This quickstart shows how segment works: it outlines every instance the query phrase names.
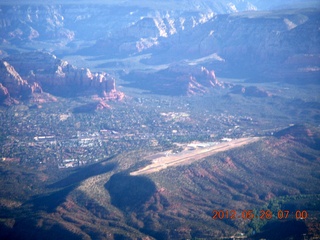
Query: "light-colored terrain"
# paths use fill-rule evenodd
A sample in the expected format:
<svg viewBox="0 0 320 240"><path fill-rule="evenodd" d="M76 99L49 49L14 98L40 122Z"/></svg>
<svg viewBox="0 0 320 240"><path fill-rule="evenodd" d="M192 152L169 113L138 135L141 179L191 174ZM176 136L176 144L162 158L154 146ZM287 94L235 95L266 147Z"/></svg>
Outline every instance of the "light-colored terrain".
<svg viewBox="0 0 320 240"><path fill-rule="evenodd" d="M172 153L172 151L168 151L160 153L147 157L147 159L153 160L151 164L137 171L130 173L130 175L136 175L149 174L155 172L174 166L189 164L195 161L199 160L217 153L229 150L235 148L243 146L257 141L261 139L261 137L249 137L245 138L241 138L232 140L227 142L206 144L191 144L187 145L185 149L178 153Z"/></svg>

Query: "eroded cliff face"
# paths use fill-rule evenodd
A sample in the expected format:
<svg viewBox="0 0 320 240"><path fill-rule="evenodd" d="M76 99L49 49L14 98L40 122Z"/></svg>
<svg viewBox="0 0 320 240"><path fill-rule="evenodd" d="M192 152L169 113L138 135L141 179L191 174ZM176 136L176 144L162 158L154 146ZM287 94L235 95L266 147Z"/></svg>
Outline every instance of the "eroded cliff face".
<svg viewBox="0 0 320 240"><path fill-rule="evenodd" d="M87 68L78 68L65 61L59 59L52 54L40 52L30 52L9 56L5 61L1 61L0 68L0 98L3 99L10 97L17 99L30 97L33 93L41 93L44 91L48 93L60 96L71 96L84 94L89 95L98 94L101 100L121 100L124 96L124 94L116 90L115 83L115 79L111 76L105 73L93 73Z"/></svg>
<svg viewBox="0 0 320 240"><path fill-rule="evenodd" d="M57 4L53 4L49 5L31 1L29 2L5 3L0 4L0 41L6 44L13 44L21 47L30 46L30 43L39 42L50 41L52 48L56 49L62 46L69 49L76 50L81 41L99 41L96 46L102 46L111 47L120 52L140 52L155 45L159 37L167 37L181 31L192 28L209 20L217 13L227 13L248 10L256 10L256 7L248 1L234 1L234 3L225 0L221 0L210 3L201 0L197 1L191 1L187 0L183 2L166 2L164 3L135 1L131 3L122 4L94 2L88 3L81 2L77 3L66 1L56 1Z"/></svg>
<svg viewBox="0 0 320 240"><path fill-rule="evenodd" d="M29 95L31 92L31 88L26 80L23 80L21 77L9 63L5 61L1 61L0 64L0 71L1 81L2 85L6 88L8 93L10 93L10 95L14 97L25 96Z"/></svg>
<svg viewBox="0 0 320 240"><path fill-rule="evenodd" d="M13 55L5 59L12 64L22 76L30 82L37 82L42 86L44 91L60 95L71 94L80 92L97 93L103 95L107 93L116 92L115 83L115 79L111 76L105 73L93 73L87 68L78 68L72 65L67 62L57 58L56 56L49 53L37 52L30 52Z"/></svg>
<svg viewBox="0 0 320 240"><path fill-rule="evenodd" d="M163 39L177 34L181 35L174 39L170 38L169 42L176 43L185 39L194 45L194 49L198 49L201 53L212 52L213 48L222 38L225 43L224 53L230 53L236 51L244 53L252 50L250 47L237 49L237 40L239 45L250 35L254 32L255 39L247 39L251 42L259 39L259 35L269 34L261 44L260 49L273 47L272 45L280 44L284 29L290 30L297 27L296 31L301 32L299 26L306 22L312 21L316 17L306 13L290 13L283 16L276 14L269 16L257 12L247 16L240 14L226 17L222 16L215 18L216 14L221 14L260 10L271 8L278 5L275 1L271 1L267 4L257 0L249 1L230 1L222 0L211 2L201 0L197 1L186 0L182 2L144 3L135 2L124 5L118 4L99 4L95 3L87 4L80 2L79 4L69 3L51 5L33 4L0 4L0 39L2 43L31 47L30 43L49 41L53 50L63 47L78 51L81 41L99 41L93 46L101 48L91 53L103 53L110 54L110 48L115 52L133 53L142 51L158 45ZM89 53L95 48L89 48L85 53ZM285 5L291 1L282 1ZM278 33L275 37L270 33ZM197 43L192 42L197 39Z"/></svg>
<svg viewBox="0 0 320 240"><path fill-rule="evenodd" d="M4 103L6 105L10 105L19 103L18 99L19 100L25 100L31 97L35 94L41 94L42 90L41 86L36 82L29 82L21 77L19 73L15 69L12 65L5 61L1 60L0 63L0 104Z"/></svg>
<svg viewBox="0 0 320 240"><path fill-rule="evenodd" d="M199 58L216 54L223 60L218 63L215 59L207 61L207 66L213 66L218 74L233 76L253 77L261 79L272 79L290 81L294 79L310 79L307 81L316 82L320 75L319 69L320 65L320 25L319 10L304 9L306 10L291 10L272 12L260 12L240 13L228 15L220 15L213 18L207 22L190 31L183 32L174 38L163 39L154 50L159 54L154 54L150 59L146 60L147 63L154 64L164 63L172 60L179 61L188 58Z"/></svg>
<svg viewBox="0 0 320 240"><path fill-rule="evenodd" d="M205 12L185 12L163 11L155 11L151 10L139 11L134 11L130 12L130 18L123 19L122 25L117 28L111 26L105 27L108 29L108 33L102 36L91 46L79 50L78 53L88 55L103 55L106 57L111 58L115 56L125 56L140 53L158 45L160 40L168 38L186 30L194 28L210 20L214 16L214 12L209 9ZM125 25L124 23L130 19L133 20ZM119 15L115 17L119 20Z"/></svg>
<svg viewBox="0 0 320 240"><path fill-rule="evenodd" d="M35 40L64 39L72 40L74 36L74 32L66 28L61 6L37 5L39 4L25 5L13 5L1 5L0 22L0 28L2 33L0 37L2 41L12 42L18 44L22 44L28 41Z"/></svg>
<svg viewBox="0 0 320 240"><path fill-rule="evenodd" d="M2 85L2 83L0 83L0 101L2 101L9 97L9 93L7 88Z"/></svg>
<svg viewBox="0 0 320 240"><path fill-rule="evenodd" d="M123 37L125 32L128 37L132 36L144 38L159 36L166 36L175 32L175 28L184 28L191 24L195 25L208 19L213 15L214 10L198 10L194 12L181 13L176 11L160 10L151 9L146 7L92 4L62 4L52 5L30 4L9 4L5 5L0 5L0 26L1 32L0 39L3 41L18 44L24 44L29 41L35 41L54 40L61 44L66 44L74 40L78 41L83 40L94 40L103 39L110 36L117 37ZM152 31L146 31L147 28ZM156 33L160 31L160 35Z"/></svg>

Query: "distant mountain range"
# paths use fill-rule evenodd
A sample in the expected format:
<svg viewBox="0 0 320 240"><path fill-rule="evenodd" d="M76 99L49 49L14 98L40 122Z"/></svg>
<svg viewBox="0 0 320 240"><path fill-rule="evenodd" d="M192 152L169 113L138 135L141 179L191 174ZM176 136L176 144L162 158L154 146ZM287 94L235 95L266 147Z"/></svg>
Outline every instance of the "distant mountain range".
<svg viewBox="0 0 320 240"><path fill-rule="evenodd" d="M143 62L150 64L160 64L169 63L173 61L183 61L186 59L202 59L201 64L216 71L217 76L226 76L230 77L240 76L253 79L256 81L285 81L293 83L317 83L320 76L320 33L319 29L320 23L319 10L309 9L301 10L285 10L269 12L255 12L237 13L226 15L219 15L196 27L182 32L174 36L160 39L158 43L149 50L153 55ZM200 61L194 61L195 64Z"/></svg>
<svg viewBox="0 0 320 240"><path fill-rule="evenodd" d="M300 0L290 1L262 1L254 0L248 1L244 0L228 1L223 0L210 2L201 0L193 1L189 0L179 1L97 1L45 1L40 4L36 1L29 1L3 1L0 5L1 10L0 15L0 27L1 31L0 40L6 42L18 43L22 44L25 40L59 40L61 43L72 42L72 40L96 40L120 32L124 29L136 24L140 20L147 17L156 19L162 26L169 25L178 30L179 29L186 30L188 25L193 26L203 23L217 14L223 14L246 11L258 10L260 11L274 9L299 7L320 7L319 1L304 1ZM170 35L176 32L171 28Z"/></svg>
<svg viewBox="0 0 320 240"><path fill-rule="evenodd" d="M155 4L151 9L150 2L137 7L138 2L98 5L93 3L81 5L71 4L44 5L30 4L16 5L8 4L1 5L0 22L1 33L0 37L2 49L0 57L4 58L20 50L27 51L41 49L61 57L72 55L97 56L103 59L123 58L140 55L149 55L138 61L150 67L161 64L173 64L184 65L183 61L187 61L189 65L198 65L210 70L214 70L218 77L240 77L257 81L284 81L292 83L317 83L320 76L320 13L317 8L264 11L254 11L258 9L280 8L280 1L272 1L267 3L262 1L218 1L213 2L197 1L186 1L185 8L168 10L164 10L163 6L173 6L178 3L174 1ZM289 1L281 1L283 6L292 7L302 1L295 1L289 6ZM312 5L313 1L303 1ZM134 68L129 74L135 74ZM176 81L172 77L169 81ZM226 13L221 15L216 13Z"/></svg>
<svg viewBox="0 0 320 240"><path fill-rule="evenodd" d="M268 0L270 1L262 0L218 0L214 1L196 0L181 0L183 1L171 0L161 1L161 2L154 0L148 1L136 0L132 1L124 0L120 1L104 0L94 0L90 1L86 0L78 0L80 1L70 0L66 1L58 0L50 1L46 0L41 2L41 4L100 4L122 6L131 6L146 7L156 9L184 10L203 10L209 8L217 13L223 13L239 11L254 10L265 10L278 8L319 6L319 2L315 0ZM25 1L19 0L11 1L7 0L3 0L2 3L5 4L38 4L39 2L35 0L29 0Z"/></svg>

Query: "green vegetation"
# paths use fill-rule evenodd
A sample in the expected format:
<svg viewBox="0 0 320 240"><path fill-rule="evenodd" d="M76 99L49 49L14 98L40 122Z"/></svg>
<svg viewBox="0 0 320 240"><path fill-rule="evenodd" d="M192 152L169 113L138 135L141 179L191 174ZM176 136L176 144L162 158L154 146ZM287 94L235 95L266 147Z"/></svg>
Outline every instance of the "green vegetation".
<svg viewBox="0 0 320 240"><path fill-rule="evenodd" d="M319 211L320 207L320 194L303 194L299 195L289 195L278 197L272 199L267 203L261 207L254 210L254 214L260 218L254 218L249 225L250 228L249 233L251 235L258 233L263 232L267 225L276 224L280 221L284 222L287 221L308 221L313 222L318 221L315 219L319 219L320 213ZM267 211L272 212L272 218L266 218L266 214L261 214ZM263 216L263 220L259 217Z"/></svg>

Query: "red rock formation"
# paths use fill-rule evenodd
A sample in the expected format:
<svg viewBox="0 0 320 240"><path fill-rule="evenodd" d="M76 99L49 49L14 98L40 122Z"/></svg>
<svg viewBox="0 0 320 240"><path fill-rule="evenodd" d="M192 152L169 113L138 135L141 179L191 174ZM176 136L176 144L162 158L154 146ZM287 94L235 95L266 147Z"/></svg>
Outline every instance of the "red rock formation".
<svg viewBox="0 0 320 240"><path fill-rule="evenodd" d="M181 81L185 80L186 88L186 93L187 95L191 95L208 92L209 88L215 88L217 87L224 88L224 83L221 82L216 78L215 73L213 70L209 70L204 67L200 67L182 66L177 69L173 70L177 73L179 73L180 72L184 74L178 77L177 76L177 80Z"/></svg>
<svg viewBox="0 0 320 240"><path fill-rule="evenodd" d="M0 82L7 90L11 97L21 97L21 96L25 97L31 94L32 92L31 88L27 81L22 79L21 77L9 63L1 60L0 65Z"/></svg>
<svg viewBox="0 0 320 240"><path fill-rule="evenodd" d="M0 101L1 101L9 97L10 96L8 91L6 87L4 87L0 82Z"/></svg>
<svg viewBox="0 0 320 240"><path fill-rule="evenodd" d="M77 68L65 61L59 60L53 55L46 53L34 52L17 55L7 58L15 67L11 66L7 61L0 61L0 100L2 101L10 97L17 99L33 96L29 101L41 103L49 101L56 101L57 99L50 95L44 94L42 88L47 92L63 96L66 94L78 94L80 93L89 94L99 93L99 102L103 102L97 108L109 108L104 102L111 100L118 101L124 99L124 94L116 90L115 79L111 76L105 73L92 73L88 68ZM11 104L13 101L5 101Z"/></svg>
<svg viewBox="0 0 320 240"><path fill-rule="evenodd" d="M43 91L40 85L36 82L35 82L31 84L31 89L32 93L43 93Z"/></svg>
<svg viewBox="0 0 320 240"><path fill-rule="evenodd" d="M132 86L141 88L146 89L158 94L173 95L189 95L202 94L208 92L212 88L223 88L227 85L225 83L218 81L213 70L209 70L204 67L194 66L182 64L176 64L178 65L173 65L168 68L154 73L150 73L138 72L128 74L125 78L131 81L136 79L139 80L133 83L132 82Z"/></svg>
<svg viewBox="0 0 320 240"><path fill-rule="evenodd" d="M201 74L203 79L205 79L202 81L203 85L208 86L217 87L215 86L223 87L223 83L219 82L217 79L213 70L210 71L204 67L201 67L201 73L197 74L201 76Z"/></svg>
<svg viewBox="0 0 320 240"><path fill-rule="evenodd" d="M34 84L33 86L41 86L45 92L62 96L84 94L89 94L89 95L98 93L103 100L121 100L124 96L124 94L116 90L115 79L106 73L93 73L87 68L78 68L65 61L59 59L52 54L40 52L31 52L27 53L24 53L6 58L17 70L23 77Z"/></svg>
<svg viewBox="0 0 320 240"><path fill-rule="evenodd" d="M186 92L188 96L189 95L194 95L198 93L204 93L208 90L206 88L199 83L198 83L196 78L192 76L190 76L189 79L187 79L188 82L186 86L187 88Z"/></svg>
<svg viewBox="0 0 320 240"><path fill-rule="evenodd" d="M96 109L96 110L109 109L111 108L108 104L103 101L101 101L97 104Z"/></svg>
<svg viewBox="0 0 320 240"><path fill-rule="evenodd" d="M0 61L0 102L6 105L18 104L18 99L23 98L29 98L34 93L42 93L42 89L39 84L35 82L30 84L28 81L23 79L20 75L15 69L15 68L5 61Z"/></svg>

